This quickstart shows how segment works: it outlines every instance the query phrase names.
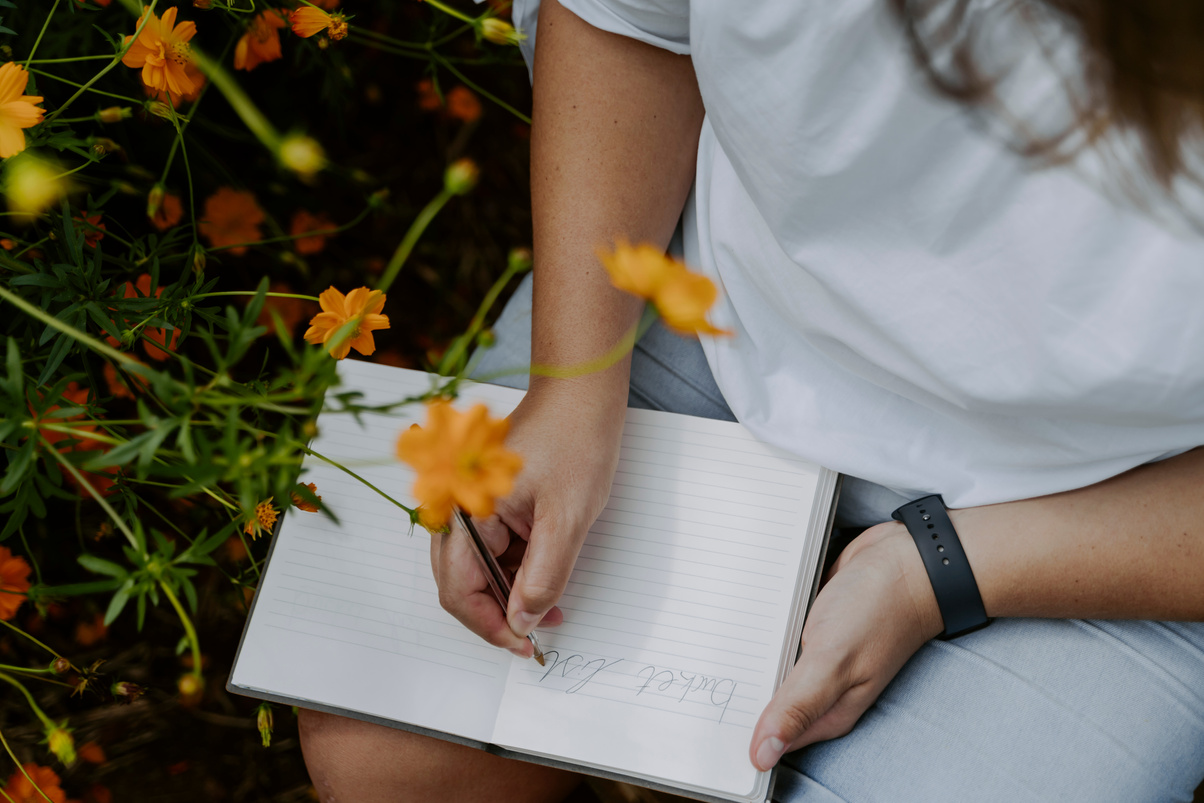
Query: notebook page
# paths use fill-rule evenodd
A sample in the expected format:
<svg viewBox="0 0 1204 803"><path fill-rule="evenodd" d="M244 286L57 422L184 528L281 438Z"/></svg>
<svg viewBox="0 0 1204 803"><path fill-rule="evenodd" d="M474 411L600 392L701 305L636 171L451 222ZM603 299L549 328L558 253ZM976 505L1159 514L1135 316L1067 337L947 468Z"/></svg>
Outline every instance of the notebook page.
<svg viewBox="0 0 1204 803"><path fill-rule="evenodd" d="M302 481L316 483L320 495L341 520L338 526L320 514L290 509L278 533L231 678L231 685L295 698L451 733L481 742L489 741L510 655L486 644L440 608L429 564L429 535L419 528L411 536L406 513L341 470L308 456ZM396 459L395 446L399 433L426 415L421 405L409 405L397 415L364 415L362 428L351 415L322 414L313 450L341 463L403 503L412 505L413 473ZM344 384L337 391L362 390L365 404L383 404L430 389L427 374L346 360L338 366ZM485 401L495 416L507 414L523 395L511 389L479 385L466 388L462 402Z"/></svg>
<svg viewBox="0 0 1204 803"><path fill-rule="evenodd" d="M545 667L516 659L511 667L494 737L496 743L704 790L717 790L736 798L751 797L769 781L746 758L754 725L774 691L819 477L818 467L763 444L737 425L635 410L628 412L622 454L609 503L590 533L560 605L566 624L538 632L549 660Z"/></svg>

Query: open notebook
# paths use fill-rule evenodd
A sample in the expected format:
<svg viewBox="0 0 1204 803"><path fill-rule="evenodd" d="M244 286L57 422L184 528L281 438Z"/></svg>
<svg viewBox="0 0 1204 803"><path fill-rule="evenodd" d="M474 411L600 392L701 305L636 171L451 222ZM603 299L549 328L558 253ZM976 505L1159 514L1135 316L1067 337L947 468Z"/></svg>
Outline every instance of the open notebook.
<svg viewBox="0 0 1204 803"><path fill-rule="evenodd" d="M421 528L411 533L404 511L340 470L308 457L305 476L340 519L339 526L320 514L289 510L276 535L228 685L231 692L333 712L468 743L497 753L622 779L705 800L764 801L770 795L771 777L754 769L747 757L753 726L795 660L803 616L815 590L836 490L838 475L759 442L739 425L655 411L629 410L611 499L590 533L560 604L566 623L537 632L548 659L544 668L483 643L440 608L429 565L428 536ZM420 404L392 416L323 413L313 448L409 505L413 474L394 457L400 431L425 416ZM387 403L431 388L428 374L349 360L340 364L341 390L361 390L366 404ZM464 386L458 405L484 401L495 416L507 414L524 395L512 389L479 384Z"/></svg>

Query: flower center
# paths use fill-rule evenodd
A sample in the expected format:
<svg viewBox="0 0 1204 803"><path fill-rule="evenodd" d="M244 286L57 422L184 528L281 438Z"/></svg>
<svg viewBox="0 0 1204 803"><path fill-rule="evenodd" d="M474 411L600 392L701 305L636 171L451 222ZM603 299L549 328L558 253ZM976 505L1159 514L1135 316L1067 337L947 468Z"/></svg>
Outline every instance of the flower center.
<svg viewBox="0 0 1204 803"><path fill-rule="evenodd" d="M171 47L170 58L172 62L182 67L188 63L190 56L190 45L185 42L175 42Z"/></svg>

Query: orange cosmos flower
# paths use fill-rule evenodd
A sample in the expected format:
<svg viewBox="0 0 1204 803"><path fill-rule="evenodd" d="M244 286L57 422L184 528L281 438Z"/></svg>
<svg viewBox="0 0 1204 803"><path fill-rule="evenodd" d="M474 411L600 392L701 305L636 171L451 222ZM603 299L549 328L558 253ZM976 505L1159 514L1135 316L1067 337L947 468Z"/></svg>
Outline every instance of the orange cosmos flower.
<svg viewBox="0 0 1204 803"><path fill-rule="evenodd" d="M312 236L300 237L292 242L298 254L309 255L321 252L325 248L326 237L335 227L333 223L325 213L314 215L304 209L298 209L292 216L290 227L290 234L294 236L313 233Z"/></svg>
<svg viewBox="0 0 1204 803"><path fill-rule="evenodd" d="M193 83L194 87L192 91L177 95L164 90L158 90L144 85L145 94L157 101L164 103L170 102L173 108L178 108L182 102L193 102L198 98L207 81L206 77L194 63L190 61L184 67L185 74ZM167 118L171 117L164 112L156 112L152 108L152 112Z"/></svg>
<svg viewBox="0 0 1204 803"><path fill-rule="evenodd" d="M147 20L137 39L122 58L122 63L131 68L141 68L143 84L150 89L168 93L174 99L183 97L197 90L197 85L185 68L191 63L189 42L196 33L196 24L188 20L176 25L177 8L173 6L165 11L161 18L145 9L138 25ZM127 45L134 36L126 36L124 41Z"/></svg>
<svg viewBox="0 0 1204 803"><path fill-rule="evenodd" d="M234 57L234 68L250 71L260 64L277 60L282 57L282 51L279 30L286 26L286 19L282 11L276 10L267 10L254 17L236 45Z"/></svg>
<svg viewBox="0 0 1204 803"><path fill-rule="evenodd" d="M24 130L38 124L43 120L44 110L34 105L43 102L43 97L24 95L29 75L22 66L13 62L0 65L0 158L7 158L24 150L26 145Z"/></svg>
<svg viewBox="0 0 1204 803"><path fill-rule="evenodd" d="M269 500L258 503L253 517L248 520L244 527L244 533L255 539L262 533L270 533L279 515Z"/></svg>
<svg viewBox="0 0 1204 803"><path fill-rule="evenodd" d="M321 9L308 6L303 6L290 12L291 29L295 34L304 38L311 37L325 30L331 40L339 40L345 38L348 32L348 26L344 14L338 12L331 14Z"/></svg>
<svg viewBox="0 0 1204 803"><path fill-rule="evenodd" d="M23 557L13 555L8 548L0 546L0 620L8 620L13 618L22 603L31 584L28 578L32 568Z"/></svg>
<svg viewBox="0 0 1204 803"><path fill-rule="evenodd" d="M668 256L651 245L643 244L634 247L620 240L613 251L599 250L598 257L607 271L615 287L652 303L667 326L679 334L691 336L701 333L716 336L732 335L731 331L717 328L706 321L705 315L718 297L718 292L710 278L689 271L683 263Z"/></svg>
<svg viewBox="0 0 1204 803"><path fill-rule="evenodd" d="M310 503L296 493L291 493L291 501L294 506L303 511L310 512L318 512L319 508L317 504ZM302 485L310 491L315 496L319 504L321 501L321 496L316 493L316 483L303 483Z"/></svg>
<svg viewBox="0 0 1204 803"><path fill-rule="evenodd" d="M233 246L230 250L233 255L244 255L248 249L243 243L262 240L260 224L267 218L251 192L236 190L230 187L223 187L206 200L202 219L198 225L200 234L205 237L215 249Z"/></svg>
<svg viewBox="0 0 1204 803"><path fill-rule="evenodd" d="M11 775L4 789L7 796L15 803L45 803L47 798L54 803L67 803L66 793L61 789L59 776L49 767L41 767L31 762L22 765L24 773L18 770Z"/></svg>
<svg viewBox="0 0 1204 803"><path fill-rule="evenodd" d="M178 195L171 193L164 193L153 214L149 219L156 229L164 231L176 225L181 221L183 214L182 201Z"/></svg>
<svg viewBox="0 0 1204 803"><path fill-rule="evenodd" d="M165 329L160 327L151 328L147 327L143 331L147 339L143 341L143 346L148 356L155 360L160 361L167 359L168 355L164 349L175 351L179 337L179 328L173 328L169 340ZM126 282L123 286L123 298L150 297L151 275L144 273L139 276L134 283ZM120 342L109 336L105 339L115 348L120 347ZM160 286L154 293L155 298L160 297L164 289ZM154 345L146 340L152 341L159 345Z"/></svg>
<svg viewBox="0 0 1204 803"><path fill-rule="evenodd" d="M353 332L339 344L330 347L331 356L337 359L345 358L352 347L365 356L370 355L376 350L372 331L390 328L388 316L380 314L386 300L385 294L365 287L356 288L345 296L332 286L320 294L319 301L323 311L310 320L310 328L304 333L304 339L311 344L327 344L344 324L353 320L357 322Z"/></svg>
<svg viewBox="0 0 1204 803"><path fill-rule="evenodd" d="M474 516L483 517L493 514L496 499L510 493L515 477L522 467L522 457L504 447L509 422L505 419L491 419L485 404L477 404L466 413L461 413L443 399L428 404L426 426L413 426L401 434L397 446L398 457L416 470L417 476L413 491L421 506L421 522L429 529L438 529L447 525L454 505L459 505Z"/></svg>
<svg viewBox="0 0 1204 803"><path fill-rule="evenodd" d="M90 647L107 637L107 628L104 623L104 614L96 613L91 620L84 620L77 623L75 631L75 640L82 647ZM104 760L102 752L100 760L91 763L102 763ZM94 742L90 744L97 749L100 748Z"/></svg>
<svg viewBox="0 0 1204 803"><path fill-rule="evenodd" d="M75 216L74 221L84 230L84 235L85 245L95 248L100 240L104 239L106 227L105 224L101 222L103 214L99 212L93 215Z"/></svg>
<svg viewBox="0 0 1204 803"><path fill-rule="evenodd" d="M99 765L103 764L108 760L102 747L96 741L89 741L77 749L77 755L82 759L88 763ZM103 620L103 615L99 615L102 622Z"/></svg>
<svg viewBox="0 0 1204 803"><path fill-rule="evenodd" d="M143 392L148 388L148 381L132 373L126 373L124 382L118 374L114 364L106 361L102 370L110 394L115 398L125 398L132 399L136 398L134 391ZM131 384L132 388L126 384L127 380Z"/></svg>
<svg viewBox="0 0 1204 803"><path fill-rule="evenodd" d="M467 123L474 122L479 119L482 113L482 104L474 93L465 87L457 85L446 95L447 114L451 117Z"/></svg>

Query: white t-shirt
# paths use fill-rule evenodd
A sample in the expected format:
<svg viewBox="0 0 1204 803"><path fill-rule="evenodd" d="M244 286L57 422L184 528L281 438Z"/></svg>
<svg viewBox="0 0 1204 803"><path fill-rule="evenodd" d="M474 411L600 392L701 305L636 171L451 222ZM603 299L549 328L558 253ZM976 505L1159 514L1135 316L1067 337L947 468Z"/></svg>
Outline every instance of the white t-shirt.
<svg viewBox="0 0 1204 803"><path fill-rule="evenodd" d="M564 6L597 27L692 57L706 109L694 193L684 216L686 261L718 281L722 295L712 322L736 330L735 338L702 340L713 373L735 415L758 436L834 469L915 495L939 492L952 508L1001 502L1089 485L1139 465L1204 443L1204 237L1168 226L1094 187L1079 167L1038 168L982 129L963 108L932 93L886 0L799 0L753 3L728 0L560 0ZM537 0L516 0L515 21L533 37Z"/></svg>

